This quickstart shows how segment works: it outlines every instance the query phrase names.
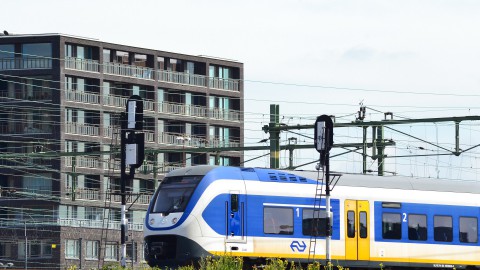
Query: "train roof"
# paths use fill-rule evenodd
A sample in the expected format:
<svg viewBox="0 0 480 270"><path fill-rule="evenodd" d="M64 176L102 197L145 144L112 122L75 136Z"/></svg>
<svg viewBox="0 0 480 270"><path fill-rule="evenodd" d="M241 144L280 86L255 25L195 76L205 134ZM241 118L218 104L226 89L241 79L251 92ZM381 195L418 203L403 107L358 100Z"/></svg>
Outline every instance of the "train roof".
<svg viewBox="0 0 480 270"><path fill-rule="evenodd" d="M397 189L408 190L433 191L464 193L480 194L480 181L425 178L394 176L381 176L357 174L344 174L332 173L332 175L340 175L337 185L342 186ZM291 174L304 178L314 181L317 179L318 171L298 171L257 168L227 167L203 165L189 167L183 168L172 171L167 174L167 177L189 175L205 175L212 170L219 168L228 168L234 170L240 170L252 172L256 172L260 181L267 181L272 179L262 179L262 175L266 175L265 172L271 175L272 173Z"/></svg>

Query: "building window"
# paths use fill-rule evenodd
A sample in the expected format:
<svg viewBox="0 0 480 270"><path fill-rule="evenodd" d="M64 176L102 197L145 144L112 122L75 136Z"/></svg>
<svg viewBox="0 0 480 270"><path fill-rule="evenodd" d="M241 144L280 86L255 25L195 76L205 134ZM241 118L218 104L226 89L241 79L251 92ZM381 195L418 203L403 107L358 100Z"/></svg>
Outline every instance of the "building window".
<svg viewBox="0 0 480 270"><path fill-rule="evenodd" d="M126 260L132 261L132 257L134 262L138 261L137 260L137 243L135 242L131 242L133 243L127 243L126 246Z"/></svg>
<svg viewBox="0 0 480 270"><path fill-rule="evenodd" d="M107 243L105 247L105 260L116 261L118 260L118 252L117 243L110 242L112 243Z"/></svg>
<svg viewBox="0 0 480 270"><path fill-rule="evenodd" d="M2 241L0 243L0 258L7 258L11 257L12 253L12 245L13 243Z"/></svg>
<svg viewBox="0 0 480 270"><path fill-rule="evenodd" d="M435 241L444 242L452 242L453 238L453 229L452 225L453 225L451 216L434 216L434 239Z"/></svg>
<svg viewBox="0 0 480 270"><path fill-rule="evenodd" d="M79 259L80 249L79 243L80 244L79 240L68 239L64 241L66 245L65 248L65 258L70 259Z"/></svg>
<svg viewBox="0 0 480 270"><path fill-rule="evenodd" d="M142 54L135 54L134 58L134 62L135 66L146 67L147 65L147 56Z"/></svg>
<svg viewBox="0 0 480 270"><path fill-rule="evenodd" d="M32 241L28 241L27 251L28 253L28 258L47 258L52 257L52 251L51 244L50 240L36 240ZM18 258L25 258L25 242L19 242L18 245ZM6 250L7 252L11 252L11 243L5 243L8 245Z"/></svg>
<svg viewBox="0 0 480 270"><path fill-rule="evenodd" d="M86 259L94 260L98 260L99 256L99 241L86 241Z"/></svg>
<svg viewBox="0 0 480 270"><path fill-rule="evenodd" d="M22 44L22 56L23 60L22 64L24 69L37 68L51 68L52 62L52 48L51 43L33 43L31 44Z"/></svg>
<svg viewBox="0 0 480 270"><path fill-rule="evenodd" d="M460 242L469 243L477 243L478 241L478 221L476 217L460 217L459 223L460 229L459 233L460 241Z"/></svg>
<svg viewBox="0 0 480 270"><path fill-rule="evenodd" d="M427 219L426 215L410 214L408 216L408 236L409 240L424 241L428 240L427 239Z"/></svg>
<svg viewBox="0 0 480 270"><path fill-rule="evenodd" d="M165 68L165 61L164 57L159 57L161 56L157 57L157 61L158 69L160 70L164 70Z"/></svg>
<svg viewBox="0 0 480 270"><path fill-rule="evenodd" d="M115 62L127 65L129 64L129 56L128 52L117 51L116 54Z"/></svg>
<svg viewBox="0 0 480 270"><path fill-rule="evenodd" d="M264 210L264 234L278 234L293 235L293 208L265 207Z"/></svg>
<svg viewBox="0 0 480 270"><path fill-rule="evenodd" d="M111 62L111 51L108 49L103 49L103 60L104 64L106 62Z"/></svg>
<svg viewBox="0 0 480 270"><path fill-rule="evenodd" d="M383 239L401 239L402 234L401 231L401 215L396 213L383 213L382 218L382 235Z"/></svg>
<svg viewBox="0 0 480 270"><path fill-rule="evenodd" d="M308 209L304 209L302 216L302 231L303 235L318 236L322 236L320 237L326 236L326 229L327 215L325 210L318 210Z"/></svg>

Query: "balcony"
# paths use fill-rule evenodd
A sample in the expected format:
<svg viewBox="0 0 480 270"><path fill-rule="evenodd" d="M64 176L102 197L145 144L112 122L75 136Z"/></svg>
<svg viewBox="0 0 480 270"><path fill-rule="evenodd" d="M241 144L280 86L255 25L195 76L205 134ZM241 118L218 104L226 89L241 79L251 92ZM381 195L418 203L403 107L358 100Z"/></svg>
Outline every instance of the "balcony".
<svg viewBox="0 0 480 270"><path fill-rule="evenodd" d="M77 187L75 190L75 198L81 200L101 200L101 194L99 189L93 188ZM69 189L67 186L67 190Z"/></svg>
<svg viewBox="0 0 480 270"><path fill-rule="evenodd" d="M24 57L22 58L1 58L0 61L0 70L8 70L29 69L51 69L52 67L52 59L50 58L32 57Z"/></svg>
<svg viewBox="0 0 480 270"><path fill-rule="evenodd" d="M81 92L69 90L67 90L66 93L66 100L69 101L83 103L96 104L100 104L100 96L97 94L90 93L86 92Z"/></svg>
<svg viewBox="0 0 480 270"><path fill-rule="evenodd" d="M240 117L241 115L240 111L234 110L230 110L215 108L208 108L204 106L194 105L188 105L177 103L163 102L158 103L159 112L171 114L175 114L189 116L207 118L229 121L240 121Z"/></svg>
<svg viewBox="0 0 480 270"><path fill-rule="evenodd" d="M127 203L133 203L135 200L135 203L147 205L150 203L150 200L152 196L152 194L140 194L139 196L135 195L127 196ZM121 195L116 195L116 194L111 196L111 201L114 202L121 202ZM119 189L115 191L112 191L115 193L120 193ZM112 192L111 189L109 192Z"/></svg>
<svg viewBox="0 0 480 270"><path fill-rule="evenodd" d="M176 133L160 132L159 136L158 137L158 143L161 144L174 145L186 147L205 147L207 142L205 138L201 137L199 137L183 134Z"/></svg>
<svg viewBox="0 0 480 270"><path fill-rule="evenodd" d="M74 164L76 168L83 168L96 169L100 168L100 158L96 156L80 156L72 157L66 156L68 157L64 157L65 166L68 167L73 167ZM67 173L69 172L64 172Z"/></svg>
<svg viewBox="0 0 480 270"><path fill-rule="evenodd" d="M193 105L188 105L177 103L164 102L160 102L159 104L158 102L159 112L172 114L176 114L188 116L200 117L205 118L207 115L207 108L203 106Z"/></svg>
<svg viewBox="0 0 480 270"><path fill-rule="evenodd" d="M226 79L213 77L209 77L208 82L209 80L209 87L212 88L218 89L225 90L239 91L239 81L241 80L235 79Z"/></svg>
<svg viewBox="0 0 480 270"><path fill-rule="evenodd" d="M65 68L67 69L71 69L84 71L95 72L99 72L99 64L98 60L86 59L71 57L65 57Z"/></svg>
<svg viewBox="0 0 480 270"><path fill-rule="evenodd" d="M184 84L198 86L206 87L206 76L195 74L180 72L171 71L165 70L158 70L156 74L157 74L157 80L160 81L180 84Z"/></svg>
<svg viewBox="0 0 480 270"><path fill-rule="evenodd" d="M219 138L213 138L215 139L210 139L208 142L208 147L240 147L240 142L236 140L227 140Z"/></svg>
<svg viewBox="0 0 480 270"><path fill-rule="evenodd" d="M119 221L105 220L107 221L97 220L86 219L66 218L59 218L55 224L61 226L76 227L87 228L104 229L108 229L121 230L121 222ZM128 223L128 230L139 231L143 231L143 223Z"/></svg>
<svg viewBox="0 0 480 270"><path fill-rule="evenodd" d="M69 122L65 123L65 133L70 134L80 135L91 136L99 136L99 126L97 125L72 122Z"/></svg>
<svg viewBox="0 0 480 270"><path fill-rule="evenodd" d="M154 69L145 67L143 67L128 65L117 63L109 62L105 62L104 64L103 62L104 72L106 74L108 74L135 78L153 80L154 78Z"/></svg>
<svg viewBox="0 0 480 270"><path fill-rule="evenodd" d="M215 108L209 108L209 118L220 120L231 121L236 121L236 122L240 121L240 117L241 115L240 111L236 110L231 110Z"/></svg>
<svg viewBox="0 0 480 270"><path fill-rule="evenodd" d="M4 124L0 125L0 135L17 134L29 135L34 134L34 135L51 134L52 132L51 125L44 124L40 123L26 126L20 123L16 123L12 124Z"/></svg>

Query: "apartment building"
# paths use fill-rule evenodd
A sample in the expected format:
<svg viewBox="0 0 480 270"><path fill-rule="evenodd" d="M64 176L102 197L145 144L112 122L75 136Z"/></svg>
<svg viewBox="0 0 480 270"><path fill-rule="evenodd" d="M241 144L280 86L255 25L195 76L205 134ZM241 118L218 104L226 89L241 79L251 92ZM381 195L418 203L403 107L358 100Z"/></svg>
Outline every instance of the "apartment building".
<svg viewBox="0 0 480 270"><path fill-rule="evenodd" d="M166 172L179 167L201 164L240 165L243 160L243 151L205 152L204 147L233 147L243 145L243 63L212 57L188 55L109 43L93 39L60 34L40 34L36 35L1 35L0 41L0 264L14 263L15 267L28 268L63 269L72 264L88 269L120 260L120 129L119 116L125 109L126 100L134 94L142 97L144 104L144 127L146 152L144 164L137 170L134 181L127 183L127 191L132 194L127 197L128 219L127 262L134 266L141 265L143 256L143 220L150 197Z"/></svg>

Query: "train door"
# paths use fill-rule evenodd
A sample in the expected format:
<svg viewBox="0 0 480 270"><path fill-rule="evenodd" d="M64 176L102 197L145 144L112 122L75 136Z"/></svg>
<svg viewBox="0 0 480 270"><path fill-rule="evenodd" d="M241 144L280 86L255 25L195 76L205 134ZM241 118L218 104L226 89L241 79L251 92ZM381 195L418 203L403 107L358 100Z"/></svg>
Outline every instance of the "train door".
<svg viewBox="0 0 480 270"><path fill-rule="evenodd" d="M369 215L369 201L345 200L345 260L370 260L370 240L369 236L370 232Z"/></svg>
<svg viewBox="0 0 480 270"><path fill-rule="evenodd" d="M226 203L227 210L226 213L226 226L227 224L226 237L227 241L242 242L246 240L245 233L245 204L244 197L242 193L238 191L231 191L229 195L228 201Z"/></svg>

